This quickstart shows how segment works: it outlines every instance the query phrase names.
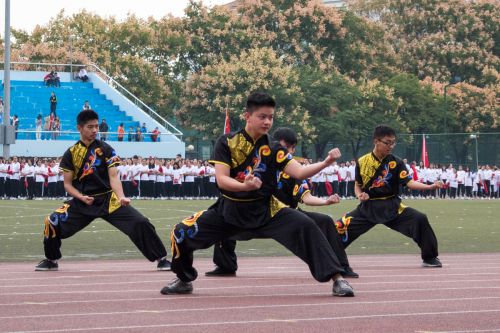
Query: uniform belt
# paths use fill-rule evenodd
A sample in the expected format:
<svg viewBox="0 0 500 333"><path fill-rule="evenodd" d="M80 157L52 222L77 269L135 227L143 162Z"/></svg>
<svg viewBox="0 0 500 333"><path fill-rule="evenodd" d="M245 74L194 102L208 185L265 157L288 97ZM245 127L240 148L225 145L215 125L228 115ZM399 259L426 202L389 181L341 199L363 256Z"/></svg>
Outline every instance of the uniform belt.
<svg viewBox="0 0 500 333"><path fill-rule="evenodd" d="M107 190L109 191L99 193L91 194L87 194L83 193L84 195L89 196L94 196L92 197L104 195L110 193L114 191L112 190Z"/></svg>
<svg viewBox="0 0 500 333"><path fill-rule="evenodd" d="M368 199L371 201L372 200L384 200L389 199L395 197L395 195L393 195L389 196L376 198L372 198Z"/></svg>
<svg viewBox="0 0 500 333"><path fill-rule="evenodd" d="M258 198L244 198L238 199L240 198L234 198L224 194L222 196L227 199L232 200L230 201L245 202L251 202L260 200L264 200L265 198L262 197Z"/></svg>

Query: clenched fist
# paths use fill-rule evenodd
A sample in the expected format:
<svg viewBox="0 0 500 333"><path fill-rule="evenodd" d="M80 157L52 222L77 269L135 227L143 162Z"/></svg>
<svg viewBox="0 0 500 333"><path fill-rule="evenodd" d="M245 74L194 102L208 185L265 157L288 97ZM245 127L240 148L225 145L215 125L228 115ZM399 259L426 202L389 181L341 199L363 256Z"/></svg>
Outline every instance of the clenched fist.
<svg viewBox="0 0 500 333"><path fill-rule="evenodd" d="M329 196L326 200L326 204L328 205L335 204L340 202L340 197L336 194Z"/></svg>
<svg viewBox="0 0 500 333"><path fill-rule="evenodd" d="M262 180L257 177L256 177L252 174L248 174L245 178L244 183L246 186L248 191L257 190L262 186Z"/></svg>
<svg viewBox="0 0 500 333"><path fill-rule="evenodd" d="M340 151L338 148L334 148L328 152L328 156L326 157L325 162L326 163L329 165L336 161L337 160L342 156Z"/></svg>
<svg viewBox="0 0 500 333"><path fill-rule="evenodd" d="M91 205L92 205L94 201L94 197L84 195L83 197L82 195L81 201L82 201L86 204L90 206Z"/></svg>
<svg viewBox="0 0 500 333"><path fill-rule="evenodd" d="M369 196L366 192L362 192L358 197L358 199L362 202L369 200L370 197Z"/></svg>

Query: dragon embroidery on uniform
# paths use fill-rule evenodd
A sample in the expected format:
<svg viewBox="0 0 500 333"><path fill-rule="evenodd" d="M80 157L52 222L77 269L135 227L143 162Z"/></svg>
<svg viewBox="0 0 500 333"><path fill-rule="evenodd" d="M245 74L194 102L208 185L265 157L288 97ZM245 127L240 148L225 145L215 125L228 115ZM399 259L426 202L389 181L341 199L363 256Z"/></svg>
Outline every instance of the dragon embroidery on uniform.
<svg viewBox="0 0 500 333"><path fill-rule="evenodd" d="M375 188L379 188L389 184L390 179L391 181L392 175L389 171L389 166L387 165L385 165L381 175L376 178L378 179L375 179L369 189Z"/></svg>
<svg viewBox="0 0 500 333"><path fill-rule="evenodd" d="M101 163L101 160L97 157L102 155L102 151L101 148L96 148L95 150L91 150L89 155L88 160L84 165L81 176L80 176L79 180L81 180L85 177L92 174L98 165L99 167Z"/></svg>

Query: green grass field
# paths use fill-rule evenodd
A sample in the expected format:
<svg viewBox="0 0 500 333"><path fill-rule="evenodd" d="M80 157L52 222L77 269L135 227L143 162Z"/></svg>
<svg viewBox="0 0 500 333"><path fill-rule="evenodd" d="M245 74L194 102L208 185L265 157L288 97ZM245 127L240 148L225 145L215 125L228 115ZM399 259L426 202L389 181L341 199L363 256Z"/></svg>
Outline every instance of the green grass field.
<svg viewBox="0 0 500 333"><path fill-rule="evenodd" d="M500 252L500 200L406 200L406 204L427 214L437 235L441 253ZM61 201L0 201L0 261L36 261L43 257L42 233L44 216L60 206ZM102 220L96 220L81 232L63 242L63 258L70 259L140 258L141 255L127 237ZM207 208L213 201L134 201L133 205L151 219L170 253L168 235L172 226L191 213ZM377 226L352 244L348 250L348 254L386 254L419 253L418 247L409 239L383 226ZM291 255L288 251L272 240L255 240L246 242L240 242L237 248L238 254L244 256L270 256ZM356 201L344 201L339 205L317 208L306 207L306 209L327 213L337 218L357 205ZM211 249L196 252L196 256L211 256Z"/></svg>

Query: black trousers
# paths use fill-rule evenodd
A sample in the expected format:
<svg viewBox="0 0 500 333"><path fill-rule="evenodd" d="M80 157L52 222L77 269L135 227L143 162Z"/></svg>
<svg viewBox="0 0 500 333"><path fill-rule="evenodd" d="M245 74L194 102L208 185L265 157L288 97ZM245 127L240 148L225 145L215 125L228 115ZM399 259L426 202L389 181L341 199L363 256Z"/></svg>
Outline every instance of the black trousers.
<svg viewBox="0 0 500 333"><path fill-rule="evenodd" d="M155 185L155 198L162 197L160 198L166 197L166 189L165 182L156 182Z"/></svg>
<svg viewBox="0 0 500 333"><path fill-rule="evenodd" d="M17 198L19 197L20 193L20 181L16 179L10 179L10 182L9 180L8 185L10 193L10 197Z"/></svg>
<svg viewBox="0 0 500 333"><path fill-rule="evenodd" d="M182 197L183 195L183 185L179 184L173 184L172 189L172 196L178 198Z"/></svg>
<svg viewBox="0 0 500 333"><path fill-rule="evenodd" d="M203 188L202 190L203 183L202 185L203 178L201 177L195 177L195 181L193 187L193 197L200 198L198 197L202 196Z"/></svg>
<svg viewBox="0 0 500 333"><path fill-rule="evenodd" d="M333 194L339 194L339 182L337 181L332 181L331 184L332 186Z"/></svg>
<svg viewBox="0 0 500 333"><path fill-rule="evenodd" d="M49 182L48 185L48 196L53 198L56 197L57 183L58 182Z"/></svg>
<svg viewBox="0 0 500 333"><path fill-rule="evenodd" d="M140 184L140 197L143 198L148 197L149 195L149 180L141 180L139 186Z"/></svg>
<svg viewBox="0 0 500 333"><path fill-rule="evenodd" d="M62 181L58 181L56 187L56 196L59 197L64 197L66 196L66 192L64 186L64 182Z"/></svg>
<svg viewBox="0 0 500 333"><path fill-rule="evenodd" d="M340 181L339 184L339 196L344 197L348 196L347 195L347 182L345 181Z"/></svg>
<svg viewBox="0 0 500 333"><path fill-rule="evenodd" d="M194 191L195 183L193 182L183 182L182 184L183 192L183 196L186 197L193 197L194 195Z"/></svg>
<svg viewBox="0 0 500 333"><path fill-rule="evenodd" d="M465 193L466 197L470 197L468 198L472 197L472 188L474 187L470 186L465 186Z"/></svg>
<svg viewBox="0 0 500 333"><path fill-rule="evenodd" d="M322 232L311 218L295 209L283 208L265 224L250 231L260 238L271 238L277 241L307 263L314 278L320 282L327 282L335 275L344 271L339 261ZM172 253L172 269L182 281L194 281L198 275L197 271L193 266L193 251L200 249L205 249L216 243L248 230L226 222L223 216L217 211L215 205L205 211L202 211L176 225L171 233Z"/></svg>
<svg viewBox="0 0 500 333"><path fill-rule="evenodd" d="M303 213L314 221L326 238L341 265L344 269L349 267L348 259L341 238L338 233L332 218L328 215L314 212L307 212L299 209L299 211ZM237 257L235 252L236 240L249 240L256 237L250 232L245 232L244 234L240 234L230 239L224 240L215 244L214 245L213 261L216 266L228 272L234 272L238 269L237 261Z"/></svg>
<svg viewBox="0 0 500 333"><path fill-rule="evenodd" d="M421 256L424 260L434 258L438 256L438 246L437 239L426 215L410 207L406 207L401 214L400 214L393 220L383 224L386 226L414 240L421 249ZM338 232L342 235L344 247L347 248L352 242L375 226L376 224L372 222L361 214L357 208L349 213L336 222Z"/></svg>
<svg viewBox="0 0 500 333"><path fill-rule="evenodd" d="M348 182L347 183L347 196L350 197L355 197L354 186L355 186L355 182L354 181L350 181Z"/></svg>
<svg viewBox="0 0 500 333"><path fill-rule="evenodd" d="M131 179L129 187L130 191L130 196L133 197L138 197L139 195L139 186L140 181L138 180L132 181Z"/></svg>
<svg viewBox="0 0 500 333"><path fill-rule="evenodd" d="M27 186L26 188L25 183L26 177L20 177L20 196L23 197L27 197Z"/></svg>
<svg viewBox="0 0 500 333"><path fill-rule="evenodd" d="M129 189L130 181L126 181L122 180L121 182L123 191L125 196L128 197L130 197Z"/></svg>
<svg viewBox="0 0 500 333"><path fill-rule="evenodd" d="M166 197L172 197L173 195L173 182L171 181L166 181L165 184L165 191Z"/></svg>
<svg viewBox="0 0 500 333"><path fill-rule="evenodd" d="M5 179L4 177L0 177L0 198L4 197L5 193Z"/></svg>
<svg viewBox="0 0 500 333"><path fill-rule="evenodd" d="M89 206L82 202L74 199L68 201L60 208L56 210L45 219L44 241L44 250L46 258L52 260L60 259L62 255L60 249L62 240L70 237L87 226L95 219L99 217L105 220L128 236L130 239L148 260L153 261L166 256L167 254L164 246L156 232L154 226L150 223L148 219L131 206L122 206L111 213L106 213L109 202L109 195L104 195L95 197L93 205Z"/></svg>
<svg viewBox="0 0 500 333"><path fill-rule="evenodd" d="M43 181L41 182L35 182L34 189L34 193L35 197L41 198L43 195L44 186L44 182Z"/></svg>
<svg viewBox="0 0 500 333"><path fill-rule="evenodd" d="M34 188L35 186L34 177L27 177L28 188L27 189L27 195L29 199L33 199L34 195Z"/></svg>

